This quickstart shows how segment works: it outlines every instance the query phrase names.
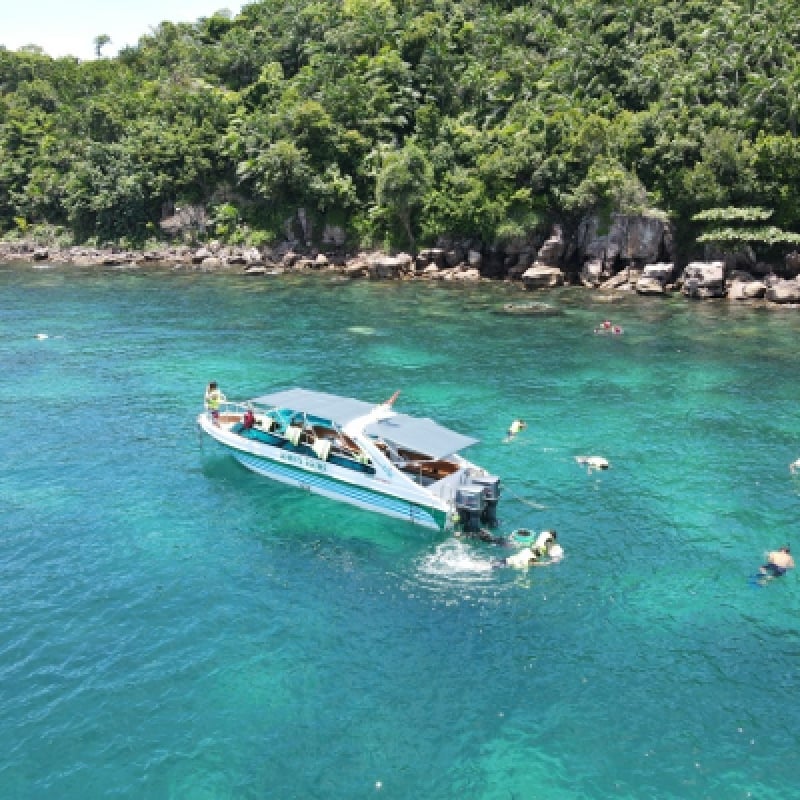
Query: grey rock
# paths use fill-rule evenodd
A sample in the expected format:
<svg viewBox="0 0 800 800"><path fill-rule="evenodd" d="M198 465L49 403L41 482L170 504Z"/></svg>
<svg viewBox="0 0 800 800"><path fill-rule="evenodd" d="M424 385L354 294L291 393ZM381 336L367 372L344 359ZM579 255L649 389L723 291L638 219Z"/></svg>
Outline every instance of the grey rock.
<svg viewBox="0 0 800 800"><path fill-rule="evenodd" d="M765 293L766 299L770 302L778 304L795 304L800 303L800 283L793 281L781 281L768 287Z"/></svg>
<svg viewBox="0 0 800 800"><path fill-rule="evenodd" d="M560 268L536 264L524 272L521 278L526 289L531 290L549 288L553 288L564 284L564 274Z"/></svg>

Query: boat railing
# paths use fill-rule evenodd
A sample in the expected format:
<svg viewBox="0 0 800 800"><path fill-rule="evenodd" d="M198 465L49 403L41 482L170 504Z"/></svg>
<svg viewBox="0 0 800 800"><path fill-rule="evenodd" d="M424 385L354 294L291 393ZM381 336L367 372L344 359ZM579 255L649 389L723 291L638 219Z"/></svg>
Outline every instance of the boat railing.
<svg viewBox="0 0 800 800"><path fill-rule="evenodd" d="M226 424L234 422L241 418L247 408L243 404L225 400L220 402L217 409L219 422L222 424ZM212 414L210 409L206 408L206 415L211 418Z"/></svg>
<svg viewBox="0 0 800 800"><path fill-rule="evenodd" d="M243 414L247 408L247 404L240 402L226 400L221 402L219 405L219 411L220 415L229 414Z"/></svg>
<svg viewBox="0 0 800 800"><path fill-rule="evenodd" d="M251 402L233 401L225 400L220 403L218 408L220 421L224 423L231 423L239 421L249 408L253 410L257 417L261 416L265 417L274 415L276 408L274 407ZM210 409L205 412L210 415Z"/></svg>
<svg viewBox="0 0 800 800"><path fill-rule="evenodd" d="M276 413L279 409L275 406L259 403L256 401L236 401L226 400L219 403L219 410L221 414L226 413L235 413L242 414L250 407L256 413L267 414Z"/></svg>

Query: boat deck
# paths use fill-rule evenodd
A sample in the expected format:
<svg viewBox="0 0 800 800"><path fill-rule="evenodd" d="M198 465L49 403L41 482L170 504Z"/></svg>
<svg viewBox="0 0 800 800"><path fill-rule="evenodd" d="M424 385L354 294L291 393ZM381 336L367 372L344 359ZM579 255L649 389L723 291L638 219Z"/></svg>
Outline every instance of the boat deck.
<svg viewBox="0 0 800 800"><path fill-rule="evenodd" d="M227 402L227 408L219 416L220 426L247 439L326 461L361 473L374 474L375 470L356 442L343 431L322 423L308 421L303 425L292 424L301 421L296 413L283 410L260 411L256 413L254 425L248 429L244 427L245 404L236 404L235 412ZM378 440L376 446L398 470L419 486L429 488L458 473L462 466L451 459L433 459L425 454Z"/></svg>

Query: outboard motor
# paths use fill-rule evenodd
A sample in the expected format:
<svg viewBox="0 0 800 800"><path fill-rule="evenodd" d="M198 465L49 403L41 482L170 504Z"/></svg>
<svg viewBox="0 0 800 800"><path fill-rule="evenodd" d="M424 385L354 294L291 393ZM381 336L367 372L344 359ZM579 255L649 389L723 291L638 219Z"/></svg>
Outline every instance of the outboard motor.
<svg viewBox="0 0 800 800"><path fill-rule="evenodd" d="M455 506L465 532L476 532L480 530L480 525L486 502L483 487L469 484L458 488L455 497Z"/></svg>
<svg viewBox="0 0 800 800"><path fill-rule="evenodd" d="M485 502L481 518L483 522L493 526L497 524L497 517L496 512L500 494L500 479L492 474L479 477L475 477L471 479L471 484L482 489Z"/></svg>

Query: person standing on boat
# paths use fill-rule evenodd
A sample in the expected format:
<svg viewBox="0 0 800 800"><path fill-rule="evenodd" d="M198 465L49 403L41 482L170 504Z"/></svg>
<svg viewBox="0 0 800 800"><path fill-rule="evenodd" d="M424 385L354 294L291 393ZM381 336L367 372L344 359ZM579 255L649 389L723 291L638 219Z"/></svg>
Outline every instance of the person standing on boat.
<svg viewBox="0 0 800 800"><path fill-rule="evenodd" d="M219 411L220 403L225 401L226 397L219 389L216 381L212 381L208 385L206 389L204 401L205 408L209 411L214 425L219 425Z"/></svg>

